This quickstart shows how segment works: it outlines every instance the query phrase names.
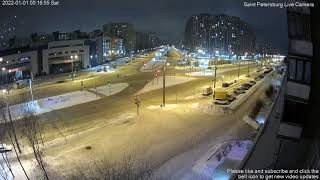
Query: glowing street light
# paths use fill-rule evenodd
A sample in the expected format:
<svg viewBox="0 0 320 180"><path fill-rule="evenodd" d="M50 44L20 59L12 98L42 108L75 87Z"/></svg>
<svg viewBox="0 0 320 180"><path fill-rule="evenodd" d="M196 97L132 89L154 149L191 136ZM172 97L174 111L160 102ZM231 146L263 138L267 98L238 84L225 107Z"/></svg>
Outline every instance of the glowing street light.
<svg viewBox="0 0 320 180"><path fill-rule="evenodd" d="M0 62L4 61L3 60L2 56L1 58L0 56Z"/></svg>
<svg viewBox="0 0 320 180"><path fill-rule="evenodd" d="M198 53L204 54L203 53L205 52L201 49L198 49Z"/></svg>
<svg viewBox="0 0 320 180"><path fill-rule="evenodd" d="M74 67L74 59L78 59L78 55L73 55L75 56L71 55L70 57L72 61L71 60L72 66L72 79L74 82L74 74L75 76Z"/></svg>

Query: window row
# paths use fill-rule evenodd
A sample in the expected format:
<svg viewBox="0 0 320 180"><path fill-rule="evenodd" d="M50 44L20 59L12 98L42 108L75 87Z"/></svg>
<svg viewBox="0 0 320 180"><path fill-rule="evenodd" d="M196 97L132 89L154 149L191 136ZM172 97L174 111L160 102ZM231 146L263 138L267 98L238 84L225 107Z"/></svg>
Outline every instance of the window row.
<svg viewBox="0 0 320 180"><path fill-rule="evenodd" d="M290 58L288 60L288 80L294 81L306 84L310 84L311 80L311 62L306 60L301 60Z"/></svg>

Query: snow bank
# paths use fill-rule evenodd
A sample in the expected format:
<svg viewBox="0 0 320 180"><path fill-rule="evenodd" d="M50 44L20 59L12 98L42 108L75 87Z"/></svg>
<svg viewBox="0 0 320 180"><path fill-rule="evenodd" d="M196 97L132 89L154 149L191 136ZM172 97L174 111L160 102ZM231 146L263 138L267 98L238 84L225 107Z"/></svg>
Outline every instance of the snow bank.
<svg viewBox="0 0 320 180"><path fill-rule="evenodd" d="M215 170L219 167L223 165L225 161L230 160L240 164L240 163L245 156L249 149L252 144L252 141L248 140L244 141L235 141L219 144L213 147L199 160L196 163L193 167L193 171L204 176L209 177L214 177L215 175ZM226 172L228 167L229 168L233 168L224 166L223 168Z"/></svg>

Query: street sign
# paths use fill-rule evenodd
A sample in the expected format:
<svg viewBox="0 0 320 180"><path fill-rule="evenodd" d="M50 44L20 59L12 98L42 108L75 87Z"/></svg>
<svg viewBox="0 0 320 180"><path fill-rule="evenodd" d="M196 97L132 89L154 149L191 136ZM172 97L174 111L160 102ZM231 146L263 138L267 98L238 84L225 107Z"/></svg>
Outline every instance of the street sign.
<svg viewBox="0 0 320 180"><path fill-rule="evenodd" d="M22 79L22 74L23 76L22 71L23 70L17 70L15 74L16 81L17 80Z"/></svg>

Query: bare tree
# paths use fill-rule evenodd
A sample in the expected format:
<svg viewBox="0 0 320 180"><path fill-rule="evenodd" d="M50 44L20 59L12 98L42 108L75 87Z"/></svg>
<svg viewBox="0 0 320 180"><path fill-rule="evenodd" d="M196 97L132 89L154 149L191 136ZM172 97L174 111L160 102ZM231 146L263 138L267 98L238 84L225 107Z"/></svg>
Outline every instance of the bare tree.
<svg viewBox="0 0 320 180"><path fill-rule="evenodd" d="M24 111L24 115L22 119L23 123L23 131L22 129L23 134L26 138L29 145L32 149L32 151L38 165L42 171L43 175L44 175L45 179L49 180L48 174L45 168L45 163L43 158L42 147L44 143L43 142L41 130L38 117L34 113L34 105L33 102L31 106L25 106Z"/></svg>
<svg viewBox="0 0 320 180"><path fill-rule="evenodd" d="M1 109L0 113L2 113L3 122L0 125L2 129L0 131L1 132L3 133L0 137L5 137L5 135L8 135L9 139L9 140L11 143L17 159L19 164L21 167L24 173L27 180L29 180L30 179L27 174L25 169L21 161L19 153L19 149L16 146L15 141L18 145L17 138L14 139L15 136L16 138L16 133L17 132L13 131L14 125L13 127L13 122L8 122L7 118L6 113L8 109L8 105L5 106L3 102L3 100L0 104L0 109ZM5 156L7 165L9 168L9 169L13 176L15 175L13 174L9 160L7 156ZM4 139L1 139L1 143L3 143L2 140ZM10 119L10 116L9 117Z"/></svg>
<svg viewBox="0 0 320 180"><path fill-rule="evenodd" d="M144 163L139 161L135 161L132 156L124 156L123 160L117 161L111 161L106 159L102 160L96 160L92 162L84 163L75 165L76 169L76 173L68 177L68 179L81 179L88 180L94 179L115 180L148 180L155 179L153 176L153 172L151 168L148 163Z"/></svg>
<svg viewBox="0 0 320 180"><path fill-rule="evenodd" d="M14 177L9 160L5 151L1 152L0 163L0 177L3 177L1 178L7 180L9 175L8 173L8 169L10 174L11 173L13 177ZM0 123L0 144L4 144L4 139L6 132L5 124Z"/></svg>

